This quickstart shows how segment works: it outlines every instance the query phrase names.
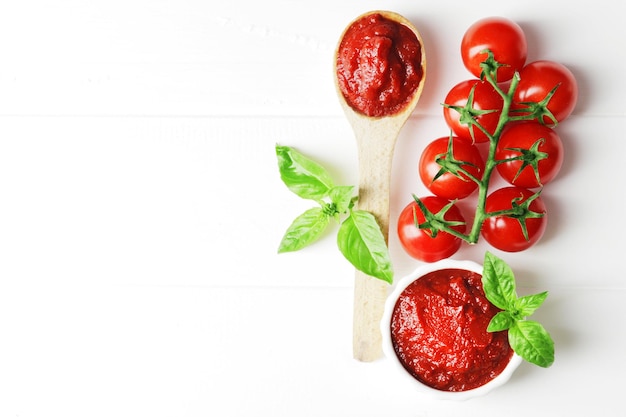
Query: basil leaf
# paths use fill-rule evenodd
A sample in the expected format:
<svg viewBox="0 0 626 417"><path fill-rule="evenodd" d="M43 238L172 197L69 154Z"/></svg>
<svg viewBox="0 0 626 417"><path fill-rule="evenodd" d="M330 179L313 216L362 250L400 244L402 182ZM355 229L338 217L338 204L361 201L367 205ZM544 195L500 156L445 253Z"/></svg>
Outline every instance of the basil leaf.
<svg viewBox="0 0 626 417"><path fill-rule="evenodd" d="M502 260L487 251L485 255L482 281L485 295L491 303L503 310L495 315L490 322L487 330L491 332L504 330L508 329L508 337L511 348L521 357L528 362L544 367L549 367L554 361L554 342L549 334L540 323L533 321L528 321L524 319L533 313L545 300L548 294L547 292L521 297L516 297L515 280L511 268Z"/></svg>
<svg viewBox="0 0 626 417"><path fill-rule="evenodd" d="M353 204L353 200L354 186L336 186L331 189L329 194L331 202L335 205L335 210L339 213L345 213L350 209Z"/></svg>
<svg viewBox="0 0 626 417"><path fill-rule="evenodd" d="M496 332L506 330L510 328L515 322L515 320L508 311L501 311L496 314L491 320L487 328L487 332Z"/></svg>
<svg viewBox="0 0 626 417"><path fill-rule="evenodd" d="M346 259L352 263L354 267L368 275L385 281L389 283L393 283L393 271L387 246L383 235L375 218L371 213L361 210L353 210L340 226L337 237L337 242L340 250Z"/></svg>
<svg viewBox="0 0 626 417"><path fill-rule="evenodd" d="M550 366L554 361L554 343L549 334L539 322L525 320L527 321L517 321L509 330L509 343L514 351L525 360L529 362L545 368Z"/></svg>
<svg viewBox="0 0 626 417"><path fill-rule="evenodd" d="M519 297L515 302L515 309L518 313L520 319L524 318L533 314L538 307L544 302L549 292L546 291L541 293L537 294Z"/></svg>
<svg viewBox="0 0 626 417"><path fill-rule="evenodd" d="M306 211L295 219L289 227L282 239L278 249L278 253L297 251L319 239L329 223L330 217L325 213L321 207L316 207Z"/></svg>
<svg viewBox="0 0 626 417"><path fill-rule="evenodd" d="M302 198L318 201L327 196L330 190L334 185L329 173L320 165L290 147L276 145L276 152L281 179L292 192Z"/></svg>
<svg viewBox="0 0 626 417"><path fill-rule="evenodd" d="M512 270L505 262L489 252L486 251L483 269L482 283L486 298L497 307L503 310L511 310L517 298L516 291L516 287L514 275Z"/></svg>

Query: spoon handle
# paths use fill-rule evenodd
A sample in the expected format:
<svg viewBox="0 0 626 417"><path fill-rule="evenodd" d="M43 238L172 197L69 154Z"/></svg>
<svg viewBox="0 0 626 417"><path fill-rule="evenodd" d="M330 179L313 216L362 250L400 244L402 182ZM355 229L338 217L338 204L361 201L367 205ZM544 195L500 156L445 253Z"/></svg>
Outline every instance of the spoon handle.
<svg viewBox="0 0 626 417"><path fill-rule="evenodd" d="M380 329L380 322L382 318L384 310L384 306L387 295L387 283L367 275L357 270L355 274L353 322L353 357L358 360L364 362L371 362L379 359L382 355L382 335Z"/></svg>
<svg viewBox="0 0 626 417"><path fill-rule="evenodd" d="M396 123L389 120L380 119L364 125L355 130L358 147L359 169L359 192L358 209L365 210L373 214L378 222L386 242L388 242L389 222L389 195L392 163L395 144L399 129ZM389 283L367 275L357 270L355 276L353 322L353 355L355 359L366 362L374 361L382 356L382 338L380 325L388 292Z"/></svg>

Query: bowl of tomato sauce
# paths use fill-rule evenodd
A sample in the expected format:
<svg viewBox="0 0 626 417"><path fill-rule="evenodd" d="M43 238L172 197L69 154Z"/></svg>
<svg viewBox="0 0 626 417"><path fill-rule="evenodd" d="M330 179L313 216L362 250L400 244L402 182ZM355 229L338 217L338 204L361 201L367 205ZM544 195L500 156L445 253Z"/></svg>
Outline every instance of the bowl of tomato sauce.
<svg viewBox="0 0 626 417"><path fill-rule="evenodd" d="M447 259L420 266L410 274L399 280L386 302L383 318L381 322L384 355L420 392L439 399L464 400L483 395L507 382L522 360L509 345L507 331L488 332L487 328L492 317L501 311L486 299L482 285L482 266L472 261Z"/></svg>

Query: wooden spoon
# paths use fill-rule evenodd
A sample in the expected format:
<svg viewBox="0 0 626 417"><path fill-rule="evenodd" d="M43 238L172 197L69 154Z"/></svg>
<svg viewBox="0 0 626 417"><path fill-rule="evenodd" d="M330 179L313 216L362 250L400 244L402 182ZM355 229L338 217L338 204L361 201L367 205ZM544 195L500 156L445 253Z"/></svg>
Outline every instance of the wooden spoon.
<svg viewBox="0 0 626 417"><path fill-rule="evenodd" d="M378 221L386 241L388 241L389 223L389 193L392 161L396 140L403 126L419 100L424 84L426 64L422 38L415 27L405 18L393 12L385 11L375 11L366 13L356 18L353 22L373 13L377 13L386 18L406 26L414 32L421 46L422 78L410 102L399 111L389 116L379 117L369 117L352 108L341 91L337 79L337 55L339 51L339 44L335 56L335 82L341 105L357 139L359 167L359 193L358 208L372 213ZM382 356L382 339L380 324L389 287L387 282L369 276L357 270L355 275L353 323L353 355L355 359L366 362L373 361ZM345 34L345 30L340 39L339 43Z"/></svg>

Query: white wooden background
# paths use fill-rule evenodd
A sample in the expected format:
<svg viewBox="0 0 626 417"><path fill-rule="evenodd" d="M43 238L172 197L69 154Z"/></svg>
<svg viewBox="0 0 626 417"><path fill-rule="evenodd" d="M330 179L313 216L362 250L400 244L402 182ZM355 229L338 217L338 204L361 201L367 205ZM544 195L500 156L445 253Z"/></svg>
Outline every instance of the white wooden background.
<svg viewBox="0 0 626 417"><path fill-rule="evenodd" d="M77 416L459 416L623 415L626 329L622 315L626 288L623 264L625 119L626 25L611 1L598 0L588 6L571 6L571 1L345 1L59 0L1 1L0 16L0 417ZM339 254L332 235L300 253L276 255L277 244L291 220L310 205L291 194L278 179L273 145L291 145L326 165L341 184L357 184L354 138L335 98L332 79L332 52L344 26L362 12L382 8L402 13L419 27L427 47L428 79L420 104L402 132L396 151L391 202L392 224L412 192L423 193L415 168L422 146L447 132L439 105L449 88L468 76L457 53L463 32L475 19L498 14L517 21L527 33L530 59L552 59L564 63L575 73L580 85L579 103L573 115L558 128L566 146L566 161L559 178L543 191L550 211L548 231L539 245L521 254L498 253L515 268L521 291L550 290L550 296L537 314L556 341L556 363L547 370L523 363L508 385L483 398L459 404L422 399L381 360L366 365L351 358L352 269ZM398 279L419 264L402 253L393 231L389 240ZM482 243L471 249L465 248L454 257L480 261L487 247Z"/></svg>

